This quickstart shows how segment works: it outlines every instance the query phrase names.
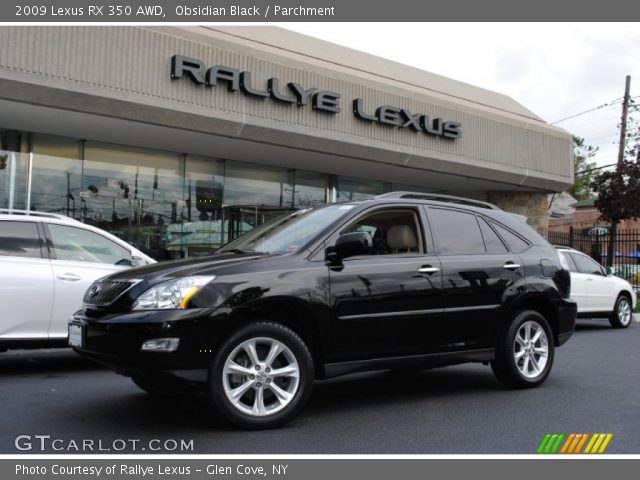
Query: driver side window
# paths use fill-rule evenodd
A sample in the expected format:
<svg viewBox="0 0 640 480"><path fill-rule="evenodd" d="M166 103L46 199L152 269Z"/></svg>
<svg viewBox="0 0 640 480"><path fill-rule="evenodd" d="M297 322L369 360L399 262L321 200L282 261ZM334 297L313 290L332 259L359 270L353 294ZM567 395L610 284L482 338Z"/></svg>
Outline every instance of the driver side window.
<svg viewBox="0 0 640 480"><path fill-rule="evenodd" d="M79 228L53 224L48 224L48 226L57 260L63 260L96 263L126 265L131 265L131 252L123 247L96 233Z"/></svg>
<svg viewBox="0 0 640 480"><path fill-rule="evenodd" d="M373 242L373 255L385 255L415 253L423 254L424 248L417 213L411 209L393 209L379 211L364 216L340 232L342 234L356 232L366 232L370 234Z"/></svg>
<svg viewBox="0 0 640 480"><path fill-rule="evenodd" d="M602 269L599 263L589 257L585 255L572 253L571 256L574 260L578 268L581 273L588 274L604 276Z"/></svg>

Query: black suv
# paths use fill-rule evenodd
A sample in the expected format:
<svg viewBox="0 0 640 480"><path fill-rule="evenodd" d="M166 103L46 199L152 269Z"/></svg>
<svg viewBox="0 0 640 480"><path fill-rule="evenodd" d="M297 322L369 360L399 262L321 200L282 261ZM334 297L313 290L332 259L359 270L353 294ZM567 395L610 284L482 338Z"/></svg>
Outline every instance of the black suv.
<svg viewBox="0 0 640 480"><path fill-rule="evenodd" d="M221 413L236 424L247 428L264 428L282 424L297 414L311 393L314 380L368 370L429 368L471 362L489 363L498 379L510 387L525 388L540 385L551 371L555 347L564 344L574 331L576 304L570 300L570 275L561 266L557 251L525 223L525 219L486 203L441 195L395 192L364 201L328 205L297 212L262 225L205 257L168 262L118 272L94 283L85 295L83 309L75 313L69 326L69 341L77 352L133 379L144 390L154 394L170 394L198 386L205 388Z"/></svg>

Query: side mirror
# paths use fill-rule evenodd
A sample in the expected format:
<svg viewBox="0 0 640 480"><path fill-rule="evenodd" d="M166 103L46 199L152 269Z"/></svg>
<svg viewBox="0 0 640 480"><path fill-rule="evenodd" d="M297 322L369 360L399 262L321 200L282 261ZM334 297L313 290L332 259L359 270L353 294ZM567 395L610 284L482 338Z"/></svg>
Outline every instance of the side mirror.
<svg viewBox="0 0 640 480"><path fill-rule="evenodd" d="M606 276L613 275L613 268L611 266L607 266L605 269Z"/></svg>
<svg viewBox="0 0 640 480"><path fill-rule="evenodd" d="M146 261L140 257L133 255L131 259L131 263L132 267L135 267L147 265Z"/></svg>
<svg viewBox="0 0 640 480"><path fill-rule="evenodd" d="M326 249L326 257L328 261L336 262L348 257L370 254L372 249L373 243L371 235L367 232L351 232L339 236L334 246L331 246Z"/></svg>

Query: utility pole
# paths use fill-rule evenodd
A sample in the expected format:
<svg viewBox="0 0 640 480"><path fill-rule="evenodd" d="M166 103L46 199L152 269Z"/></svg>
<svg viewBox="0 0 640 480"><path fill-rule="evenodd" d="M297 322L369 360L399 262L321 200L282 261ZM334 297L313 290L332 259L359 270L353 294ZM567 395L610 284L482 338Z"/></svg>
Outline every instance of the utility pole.
<svg viewBox="0 0 640 480"><path fill-rule="evenodd" d="M626 138L627 120L630 95L630 89L631 77L627 74L625 82L625 91L622 104L622 109L620 135L617 168L618 175L622 175L622 166L624 162L624 158L626 142ZM618 220L614 218L611 223L610 238L608 248L607 265L612 267L615 254L615 248Z"/></svg>
<svg viewBox="0 0 640 480"><path fill-rule="evenodd" d="M621 127L620 132L620 136L618 158L618 171L620 171L620 168L624 161L624 156L626 140L626 136L627 120L629 104L630 94L630 89L631 77L627 74L625 84L625 91L622 106Z"/></svg>

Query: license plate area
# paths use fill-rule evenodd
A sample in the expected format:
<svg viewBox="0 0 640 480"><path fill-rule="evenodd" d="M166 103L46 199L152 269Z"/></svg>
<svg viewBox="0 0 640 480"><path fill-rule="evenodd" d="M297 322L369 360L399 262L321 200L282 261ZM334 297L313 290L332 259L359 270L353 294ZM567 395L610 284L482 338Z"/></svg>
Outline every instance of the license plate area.
<svg viewBox="0 0 640 480"><path fill-rule="evenodd" d="M68 328L68 342L69 346L80 348L84 348L84 329L82 325L70 324Z"/></svg>

